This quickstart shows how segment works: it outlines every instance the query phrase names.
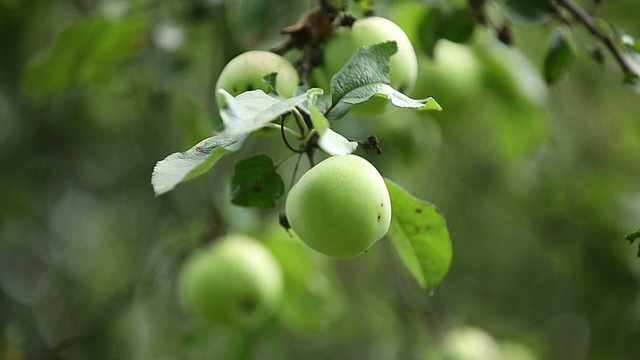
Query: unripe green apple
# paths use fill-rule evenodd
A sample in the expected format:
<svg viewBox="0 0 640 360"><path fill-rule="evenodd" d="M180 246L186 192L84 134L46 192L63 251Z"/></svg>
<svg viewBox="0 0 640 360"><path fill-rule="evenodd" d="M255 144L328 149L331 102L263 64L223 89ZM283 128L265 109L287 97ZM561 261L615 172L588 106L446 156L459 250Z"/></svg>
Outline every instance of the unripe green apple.
<svg viewBox="0 0 640 360"><path fill-rule="evenodd" d="M503 360L501 349L495 339L488 333L481 329L469 326L465 326L453 330L448 334L444 340L443 346L441 350L441 358L455 360Z"/></svg>
<svg viewBox="0 0 640 360"><path fill-rule="evenodd" d="M276 85L276 90L282 95L286 97L292 97L299 84L299 76L295 68L291 63L281 56L271 52L258 50L253 50L239 55L230 61L224 68L220 74L216 84L216 91L222 88L234 96L246 91L260 89L266 92L270 91L269 85L263 81L263 77L273 72L277 72ZM221 105L221 97L217 95L218 105Z"/></svg>
<svg viewBox="0 0 640 360"><path fill-rule="evenodd" d="M211 246L195 252L187 259L180 272L178 280L179 292L183 303L187 310L207 323L215 325L238 326L248 327L260 324L276 311L283 289L283 275L279 265L269 251L260 243L248 237L240 235L230 235L217 241Z"/></svg>
<svg viewBox="0 0 640 360"><path fill-rule="evenodd" d="M326 255L341 258L353 257L366 250L387 233L391 220L391 203L389 193L382 177L375 167L363 158L353 155L329 157L306 172L289 192L285 207L290 226L298 237L313 249Z"/></svg>
<svg viewBox="0 0 640 360"><path fill-rule="evenodd" d="M318 85L328 91L331 77L337 73L347 62L352 54L358 47L367 46L388 41L396 41L399 51L391 57L389 77L391 86L404 93L410 92L414 87L418 73L418 65L416 53L408 36L399 26L389 19L378 17L368 17L356 21L351 28L339 28L327 41L324 51L324 62L316 76L319 80ZM366 103L358 105L353 108L354 112L363 115L377 115L384 112L390 108L388 100L375 98Z"/></svg>
<svg viewBox="0 0 640 360"><path fill-rule="evenodd" d="M445 39L440 39L434 49L434 59L425 59L420 61L421 77L424 81L420 82L415 91L418 97L434 96L444 108L454 108L461 103L466 103L482 99L483 85L483 68L481 62L473 49L468 46L452 42Z"/></svg>

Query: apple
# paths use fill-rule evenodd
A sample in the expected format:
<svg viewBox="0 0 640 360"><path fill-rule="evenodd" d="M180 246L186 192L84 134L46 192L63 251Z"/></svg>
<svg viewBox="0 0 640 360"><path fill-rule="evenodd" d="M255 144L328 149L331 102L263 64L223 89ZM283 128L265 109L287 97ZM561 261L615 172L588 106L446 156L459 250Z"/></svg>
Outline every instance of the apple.
<svg viewBox="0 0 640 360"><path fill-rule="evenodd" d="M374 166L364 159L354 154L327 158L306 172L291 189L286 200L285 209L290 226L297 236L313 249L323 254L339 258L347 258L355 256L364 251L388 232L391 220L391 203L389 194L383 178Z"/></svg>
<svg viewBox="0 0 640 360"><path fill-rule="evenodd" d="M434 59L421 59L420 64L421 78L425 81L420 81L415 92L417 97L434 96L445 109L454 109L462 103L469 103L475 101L481 101L483 98L482 94L484 90L483 75L483 64L472 48L466 45L456 43L440 38L434 49Z"/></svg>
<svg viewBox="0 0 640 360"><path fill-rule="evenodd" d="M276 90L282 95L287 98L292 97L299 84L299 76L294 66L287 60L283 57L271 52L259 50L253 50L239 55L230 61L224 68L220 74L216 84L216 94L219 89L224 89L234 96L246 91L260 89L266 92L271 90L270 86L263 81L263 77L273 72L277 72L276 85ZM217 95L218 106L221 106L221 97Z"/></svg>
<svg viewBox="0 0 640 360"><path fill-rule="evenodd" d="M470 326L465 326L451 330L445 338L441 352L441 358L455 360L500 360L504 358L499 345L495 339L488 333L482 329Z"/></svg>
<svg viewBox="0 0 640 360"><path fill-rule="evenodd" d="M181 269L178 279L178 287L181 300L187 310L207 323L214 325L252 327L261 323L275 312L283 291L283 276L280 266L264 245L254 239L241 235L230 235L216 241L210 246L197 251L189 256Z"/></svg>
<svg viewBox="0 0 640 360"><path fill-rule="evenodd" d="M396 41L399 51L391 57L390 66L390 86L404 93L410 92L415 84L418 72L418 62L414 48L408 36L399 26L389 19L378 17L368 17L356 21L351 28L342 27L336 30L328 39L324 48L324 58L323 65L312 74L317 81L319 86L328 91L330 87L330 80L347 62L353 53L358 47L367 46L388 41ZM353 111L358 114L365 115L378 115L390 109L389 103L387 99L376 97L365 103L354 106Z"/></svg>

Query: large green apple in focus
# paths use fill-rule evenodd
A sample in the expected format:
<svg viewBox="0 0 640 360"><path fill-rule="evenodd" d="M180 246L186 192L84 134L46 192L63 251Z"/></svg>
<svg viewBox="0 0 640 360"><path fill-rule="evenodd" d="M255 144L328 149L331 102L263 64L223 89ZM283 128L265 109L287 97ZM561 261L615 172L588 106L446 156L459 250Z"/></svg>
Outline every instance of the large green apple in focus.
<svg viewBox="0 0 640 360"><path fill-rule="evenodd" d="M178 278L178 288L181 299L187 310L207 323L214 325L252 327L260 324L275 312L283 291L283 276L280 266L264 245L248 237L240 235L231 235L218 240L209 247L196 251L185 261Z"/></svg>
<svg viewBox="0 0 640 360"><path fill-rule="evenodd" d="M317 85L328 91L330 87L330 80L347 62L352 54L358 47L367 46L389 41L396 41L399 51L391 57L390 66L390 85L397 90L404 93L410 92L413 88L417 79L418 71L418 65L416 53L408 36L399 26L389 19L378 17L368 17L356 21L350 29L345 27L337 29L327 41L324 51L324 64L314 72L313 76L317 81ZM382 98L374 98L367 102L354 106L352 112L362 115L378 115L390 110L389 100Z"/></svg>
<svg viewBox="0 0 640 360"><path fill-rule="evenodd" d="M310 247L323 254L339 258L347 258L355 256L366 250L388 232L391 220L391 203L389 194L383 178L374 166L361 157L353 155L329 157L306 172L289 192L285 207L289 223L296 235Z"/></svg>
<svg viewBox="0 0 640 360"><path fill-rule="evenodd" d="M259 50L253 50L239 55L230 61L224 68L220 74L216 84L216 94L219 89L224 89L232 95L236 96L245 91L260 89L266 92L271 90L269 85L263 81L263 77L273 72L277 72L276 85L276 91L287 98L292 97L299 84L299 76L294 66L287 60L281 56L271 52ZM217 95L218 106L221 106L221 96Z"/></svg>

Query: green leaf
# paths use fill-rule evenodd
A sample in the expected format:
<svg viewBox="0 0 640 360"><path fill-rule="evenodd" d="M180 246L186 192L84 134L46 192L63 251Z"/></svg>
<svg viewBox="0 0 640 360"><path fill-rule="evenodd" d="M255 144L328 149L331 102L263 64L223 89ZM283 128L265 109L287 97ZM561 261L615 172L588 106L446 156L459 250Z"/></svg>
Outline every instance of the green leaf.
<svg viewBox="0 0 640 360"><path fill-rule="evenodd" d="M244 139L243 137L217 135L206 139L184 152L171 154L163 160L159 161L155 166L152 175L152 185L156 196L161 195L173 189L179 184L199 176L209 170L219 158L228 152L237 150L242 143Z"/></svg>
<svg viewBox="0 0 640 360"><path fill-rule="evenodd" d="M223 89L219 89L219 93L223 96L224 102L220 112L225 127L222 134L232 136L247 134L260 129L283 114L288 112L301 103L308 99L308 95L304 94L288 99L273 97L265 93L261 90L255 90L242 93L235 98Z"/></svg>
<svg viewBox="0 0 640 360"><path fill-rule="evenodd" d="M277 72L271 72L263 77L263 82L267 83L271 88L271 92L277 95L279 95L277 91L276 85L277 79Z"/></svg>
<svg viewBox="0 0 640 360"><path fill-rule="evenodd" d="M442 10L438 8L431 8L423 14L418 26L419 38L419 43L424 51L428 54L432 54L434 48L440 37L439 27L444 20L445 16Z"/></svg>
<svg viewBox="0 0 640 360"><path fill-rule="evenodd" d="M232 203L237 205L249 207L269 208L274 207L277 200L280 196L284 194L284 182L277 172L272 160L267 155L256 155L243 159L236 164L234 173L232 178L231 191Z"/></svg>
<svg viewBox="0 0 640 360"><path fill-rule="evenodd" d="M146 29L146 23L142 18L132 17L116 20L108 19L101 15L96 15L79 20L61 33L50 46L30 60L26 67L22 85L25 92L31 97L38 98L50 96L65 89L75 83L84 83L107 80L112 76L115 69L120 65L128 61L139 51Z"/></svg>
<svg viewBox="0 0 640 360"><path fill-rule="evenodd" d="M268 95L261 90L249 91L234 97L223 89L218 91L222 95L223 101L220 112L225 128L221 133L203 141L186 152L173 154L156 164L152 177L152 182L156 195L160 195L171 190L178 184L200 175L210 169L220 156L229 151L235 151L242 145L248 134L262 128L270 122L285 113L289 112L296 106L308 100L309 94L304 94L288 99Z"/></svg>
<svg viewBox="0 0 640 360"><path fill-rule="evenodd" d="M331 84L331 98L334 105L350 92L360 87L375 83L380 83L389 84L390 59L398 50L395 40L370 46L366 46L358 48L339 72L332 77Z"/></svg>
<svg viewBox="0 0 640 360"><path fill-rule="evenodd" d="M452 246L445 218L439 209L432 204L414 197L401 187L385 177L385 182L390 193L392 206L392 222L389 234L396 249L405 265L423 288L430 289L436 286L442 281L449 269L452 258Z"/></svg>
<svg viewBox="0 0 640 360"><path fill-rule="evenodd" d="M437 30L437 34L439 37L447 39L454 42L461 43L467 42L471 37L475 27L475 23L471 9L467 7L460 7L453 10L444 17Z"/></svg>
<svg viewBox="0 0 640 360"><path fill-rule="evenodd" d="M318 145L325 153L332 155L346 155L350 154L356 150L358 143L353 141L350 141L339 134L333 131L329 127L329 121L316 106L321 100L323 91L319 88L310 96L309 105L309 109L311 121L319 136Z"/></svg>
<svg viewBox="0 0 640 360"><path fill-rule="evenodd" d="M93 40L91 44L90 51L83 60L82 65L78 70L81 81L89 82L106 80L113 75L113 72L117 66L129 60L141 47L143 43L147 24L142 18L136 17L131 17L116 21L109 19L109 25L99 38Z"/></svg>
<svg viewBox="0 0 640 360"><path fill-rule="evenodd" d="M544 73L545 79L548 84L553 84L562 76L573 62L575 54L570 44L564 35L560 31L556 30L552 35L551 44L544 61Z"/></svg>
<svg viewBox="0 0 640 360"><path fill-rule="evenodd" d="M439 39L443 38L454 42L461 43L467 42L471 37L475 28L475 21L473 17L472 10L468 7L457 7L450 11L445 11L437 7L433 7L424 12L421 17L419 22L418 29L420 35L419 42L423 50L428 54L432 54L435 47Z"/></svg>
<svg viewBox="0 0 640 360"><path fill-rule="evenodd" d="M318 146L326 153L330 155L347 155L352 153L358 148L358 142L350 141L341 135L334 131L328 128L327 128L321 132L318 141ZM322 116L317 110L313 109L312 108L312 112L316 112L316 114Z"/></svg>
<svg viewBox="0 0 640 360"><path fill-rule="evenodd" d="M624 237L630 242L631 245L636 239L640 239L640 230L639 230L635 232ZM640 257L640 246L639 244L637 256Z"/></svg>
<svg viewBox="0 0 640 360"><path fill-rule="evenodd" d="M635 232L626 236L625 235L625 239L627 239L632 244L636 239L640 239L640 230L639 230Z"/></svg>
<svg viewBox="0 0 640 360"><path fill-rule="evenodd" d="M551 14L551 9L550 0L506 0L506 7L513 16L522 22L527 23L535 23L543 21Z"/></svg>
<svg viewBox="0 0 640 360"><path fill-rule="evenodd" d="M441 106L431 97L424 99L417 100L409 97L394 89L389 84L376 83L372 84L369 84L353 90L344 96L341 100L342 102L354 105L362 103L370 99L376 95L382 95L389 99L394 106L402 108L408 108L420 110L442 110Z"/></svg>
<svg viewBox="0 0 640 360"><path fill-rule="evenodd" d="M313 126L321 137L328 129L330 125L328 119L314 106L310 106L310 116Z"/></svg>
<svg viewBox="0 0 640 360"><path fill-rule="evenodd" d="M634 73L633 73L628 72L623 75L623 84L624 84L632 90L636 92L634 93L640 94L640 76Z"/></svg>
<svg viewBox="0 0 640 360"><path fill-rule="evenodd" d="M261 90L256 90L244 92L235 97L230 94L224 89L217 90L223 101L221 106L220 113L225 129L229 133L244 133L249 132L242 129L247 126L246 122L280 101L278 98L270 96Z"/></svg>
<svg viewBox="0 0 640 360"><path fill-rule="evenodd" d="M299 107L310 115L311 115L310 108L315 108L319 110L323 114L328 110L331 105L331 101L323 89L319 88L313 88L307 91L308 97L308 102ZM314 124L315 129L316 128L324 126L323 124Z"/></svg>
<svg viewBox="0 0 640 360"><path fill-rule="evenodd" d="M329 119L336 119L342 116L354 105L362 103L377 95L382 95L389 99L393 105L398 107L418 109L434 109L441 110L440 106L431 98L420 100L412 99L389 86L389 66L391 56L397 52L397 44L393 41L358 48L343 68L331 80L331 92L332 106L326 115Z"/></svg>
<svg viewBox="0 0 640 360"><path fill-rule="evenodd" d="M594 16L593 21L597 28L598 28L607 35L613 37L611 38L616 38L616 31L615 27L605 20L599 17Z"/></svg>

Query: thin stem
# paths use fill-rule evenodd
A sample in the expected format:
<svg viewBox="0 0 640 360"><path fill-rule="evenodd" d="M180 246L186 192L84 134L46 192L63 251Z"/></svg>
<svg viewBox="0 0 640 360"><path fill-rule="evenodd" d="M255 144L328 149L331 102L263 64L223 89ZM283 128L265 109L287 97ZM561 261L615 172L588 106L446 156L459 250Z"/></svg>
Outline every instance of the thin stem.
<svg viewBox="0 0 640 360"><path fill-rule="evenodd" d="M314 127L309 133L305 139L305 143L307 143L307 144L311 141L313 136L317 133L317 131Z"/></svg>
<svg viewBox="0 0 640 360"><path fill-rule="evenodd" d="M281 160L274 164L274 167L277 168L290 159L294 156L295 156L301 153L294 153L290 154Z"/></svg>
<svg viewBox="0 0 640 360"><path fill-rule="evenodd" d="M314 167L316 164L314 157L314 150L312 147L310 150L306 152L307 154L308 160L310 164L310 167Z"/></svg>
<svg viewBox="0 0 640 360"><path fill-rule="evenodd" d="M301 153L304 151L297 149L293 148L290 143L289 143L285 134L284 127L285 129L284 123L284 119L287 117L283 117L282 119L281 117L281 122L280 126L281 132L281 136L284 142L288 149L289 149L295 153Z"/></svg>
<svg viewBox="0 0 640 360"><path fill-rule="evenodd" d="M310 56L311 58L310 52L312 51L309 47L304 50L300 67L301 67L301 81L302 85L306 88L310 88L309 82L310 74L312 70L313 66L311 64Z"/></svg>
<svg viewBox="0 0 640 360"><path fill-rule="evenodd" d="M614 57L619 65L626 74L633 74L638 75L623 53L610 36L598 28L591 16L587 13L572 0L556 0L559 6L563 7L571 13L573 17L585 26L591 34L600 40L607 48Z"/></svg>
<svg viewBox="0 0 640 360"><path fill-rule="evenodd" d="M302 115L298 110L297 108L293 108L292 112L299 126L302 133L306 137L310 130L305 121Z"/></svg>
<svg viewBox="0 0 640 360"><path fill-rule="evenodd" d="M281 130L290 134L294 136L299 139L303 139L303 135L290 128L279 124L274 123L270 123L264 127L269 128Z"/></svg>
<svg viewBox="0 0 640 360"><path fill-rule="evenodd" d="M289 190L290 189L293 187L293 186L295 182L295 178L297 174L298 170L302 157L303 154L301 153L298 154L298 160L297 158L296 164L294 168L290 182Z"/></svg>

